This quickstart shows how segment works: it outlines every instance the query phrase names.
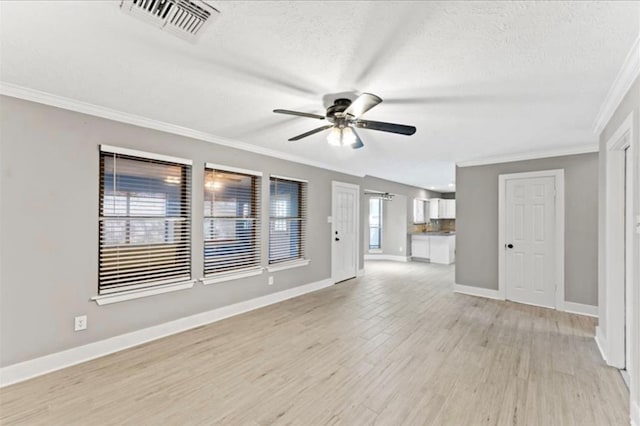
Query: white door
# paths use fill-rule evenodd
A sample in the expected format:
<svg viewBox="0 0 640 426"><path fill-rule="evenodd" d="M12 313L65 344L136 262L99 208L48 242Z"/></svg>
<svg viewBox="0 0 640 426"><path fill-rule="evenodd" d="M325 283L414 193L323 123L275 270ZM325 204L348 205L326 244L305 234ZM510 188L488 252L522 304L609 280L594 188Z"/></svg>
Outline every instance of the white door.
<svg viewBox="0 0 640 426"><path fill-rule="evenodd" d="M506 180L505 255L506 299L517 302L554 308L556 287L555 278L555 240L555 177L534 177L532 178L512 179Z"/></svg>
<svg viewBox="0 0 640 426"><path fill-rule="evenodd" d="M358 269L359 201L359 186L333 181L332 186L332 277L334 283L355 277Z"/></svg>

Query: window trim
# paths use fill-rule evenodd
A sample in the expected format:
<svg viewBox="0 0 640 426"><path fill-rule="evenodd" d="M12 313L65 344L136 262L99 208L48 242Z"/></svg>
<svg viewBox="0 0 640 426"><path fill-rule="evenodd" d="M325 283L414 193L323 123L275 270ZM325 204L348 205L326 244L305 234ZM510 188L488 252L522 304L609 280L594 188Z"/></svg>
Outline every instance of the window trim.
<svg viewBox="0 0 640 426"><path fill-rule="evenodd" d="M263 274L265 268L261 266L246 268L232 271L228 272L222 272L214 274L209 275L198 280L205 286L239 279L244 278L255 276Z"/></svg>
<svg viewBox="0 0 640 426"><path fill-rule="evenodd" d="M263 175L262 171L257 171L224 165L207 162L205 164L205 169L209 169L218 170L222 172L226 172L237 173L262 177Z"/></svg>
<svg viewBox="0 0 640 426"><path fill-rule="evenodd" d="M193 166L193 160L177 157L170 156L162 154L153 153L108 145L100 144L100 152L103 152L117 154L130 156L139 157L143 159L155 160L167 162L179 163L185 165Z"/></svg>
<svg viewBox="0 0 640 426"><path fill-rule="evenodd" d="M292 181L296 182L307 183L307 185L309 181L304 179L291 177L285 176L280 175L270 174L270 178L275 178L279 179Z"/></svg>
<svg viewBox="0 0 640 426"><path fill-rule="evenodd" d="M172 292L189 289L193 287L196 281L196 280L182 280L177 282L139 289L128 290L117 293L106 294L94 296L90 299L100 306L146 297Z"/></svg>
<svg viewBox="0 0 640 426"><path fill-rule="evenodd" d="M276 272L280 271L299 267L306 266L312 261L307 258L300 258L298 259L289 261L285 261L271 264L266 268L268 272Z"/></svg>

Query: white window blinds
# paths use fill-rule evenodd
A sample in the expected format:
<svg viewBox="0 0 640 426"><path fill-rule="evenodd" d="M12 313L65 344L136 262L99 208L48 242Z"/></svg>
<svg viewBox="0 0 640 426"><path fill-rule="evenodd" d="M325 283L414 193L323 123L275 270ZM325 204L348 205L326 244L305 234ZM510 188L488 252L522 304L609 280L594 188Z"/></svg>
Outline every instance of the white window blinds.
<svg viewBox="0 0 640 426"><path fill-rule="evenodd" d="M232 171L228 168L208 164L205 169L204 186L204 270L205 277L214 274L260 267L261 251L261 224L260 220L261 204L261 178L258 172L242 171Z"/></svg>
<svg viewBox="0 0 640 426"><path fill-rule="evenodd" d="M269 237L269 264L278 263L305 258L306 221L307 217L307 183L278 177L270 176L270 214Z"/></svg>
<svg viewBox="0 0 640 426"><path fill-rule="evenodd" d="M142 157L128 153L106 151L102 149L100 157L99 238L99 294L108 294L166 284L190 279L191 183L191 166L187 164Z"/></svg>

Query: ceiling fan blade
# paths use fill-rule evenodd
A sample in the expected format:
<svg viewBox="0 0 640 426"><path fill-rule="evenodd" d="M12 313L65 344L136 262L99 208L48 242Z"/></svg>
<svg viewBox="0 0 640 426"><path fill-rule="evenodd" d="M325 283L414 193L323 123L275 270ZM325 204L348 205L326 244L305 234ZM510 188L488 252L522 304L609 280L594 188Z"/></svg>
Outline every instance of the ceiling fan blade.
<svg viewBox="0 0 640 426"><path fill-rule="evenodd" d="M290 141L296 141L314 134L333 127L333 125L326 125L315 129L288 139Z"/></svg>
<svg viewBox="0 0 640 426"><path fill-rule="evenodd" d="M277 113L291 115L317 119L324 120L325 118L324 116L316 114L301 112L294 111L281 109L276 109L272 112Z"/></svg>
<svg viewBox="0 0 640 426"><path fill-rule="evenodd" d="M364 120L356 120L354 123L355 127L367 129L387 132L405 135L412 135L417 131L416 127L412 126L390 123L374 121Z"/></svg>
<svg viewBox="0 0 640 426"><path fill-rule="evenodd" d="M355 142L351 144L351 147L354 149L359 149L363 147L364 147L364 145L361 139L358 134L353 127L351 129L355 137Z"/></svg>
<svg viewBox="0 0 640 426"><path fill-rule="evenodd" d="M383 101L381 98L375 95L368 93L363 93L350 104L350 106L343 112L357 118L359 117Z"/></svg>

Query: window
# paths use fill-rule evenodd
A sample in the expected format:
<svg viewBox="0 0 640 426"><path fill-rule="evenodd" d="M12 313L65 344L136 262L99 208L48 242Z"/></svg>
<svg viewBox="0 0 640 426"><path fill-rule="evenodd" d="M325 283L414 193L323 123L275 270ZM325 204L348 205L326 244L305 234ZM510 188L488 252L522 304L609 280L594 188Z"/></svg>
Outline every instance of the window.
<svg viewBox="0 0 640 426"><path fill-rule="evenodd" d="M108 294L172 283L190 279L190 207L191 167L188 161L181 163L166 161L164 157L149 154L150 158L138 157L146 154L116 149L101 146L100 163L99 232L99 294Z"/></svg>
<svg viewBox="0 0 640 426"><path fill-rule="evenodd" d="M303 181L298 181L272 176L270 180L270 216L269 239L269 264L284 262L304 258L305 252L306 212L307 183Z"/></svg>
<svg viewBox="0 0 640 426"><path fill-rule="evenodd" d="M204 276L250 268L259 268L261 247L260 241L261 229L260 220L261 178L259 172L251 172L247 171L237 172L222 166L207 164L204 177Z"/></svg>
<svg viewBox="0 0 640 426"><path fill-rule="evenodd" d="M413 224L422 224L426 223L426 217L425 213L426 209L426 201L419 199L413 199Z"/></svg>
<svg viewBox="0 0 640 426"><path fill-rule="evenodd" d="M382 198L370 198L369 203L369 250L377 250L381 249L382 214Z"/></svg>

